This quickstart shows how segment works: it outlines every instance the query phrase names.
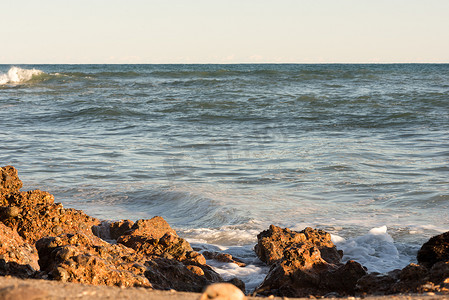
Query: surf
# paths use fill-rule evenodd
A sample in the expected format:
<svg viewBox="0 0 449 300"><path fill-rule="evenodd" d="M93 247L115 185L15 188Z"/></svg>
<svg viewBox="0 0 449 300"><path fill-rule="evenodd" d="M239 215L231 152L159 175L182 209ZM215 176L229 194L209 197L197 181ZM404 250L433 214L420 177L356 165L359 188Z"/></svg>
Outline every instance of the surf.
<svg viewBox="0 0 449 300"><path fill-rule="evenodd" d="M28 82L34 79L38 76L44 74L44 72L40 70L36 69L21 69L23 68L13 66L9 69L7 73L1 74L0 75L0 85L13 84L20 84Z"/></svg>

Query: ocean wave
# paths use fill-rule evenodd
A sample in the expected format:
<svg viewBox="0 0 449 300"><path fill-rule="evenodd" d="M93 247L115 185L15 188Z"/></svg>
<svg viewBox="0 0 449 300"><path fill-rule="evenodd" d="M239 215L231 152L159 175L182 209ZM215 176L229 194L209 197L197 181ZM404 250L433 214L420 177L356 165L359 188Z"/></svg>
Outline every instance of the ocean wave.
<svg viewBox="0 0 449 300"><path fill-rule="evenodd" d="M366 267L369 272L374 272L385 273L397 269L401 269L414 260L414 256L418 249L413 249L413 246L395 242L392 236L387 231L387 226L380 226L382 227L372 228L367 234L347 239L348 240L336 235L332 235L332 240L338 248L344 251L343 261L352 260L357 261Z"/></svg>
<svg viewBox="0 0 449 300"><path fill-rule="evenodd" d="M4 74L0 74L0 85L15 84L20 84L34 80L45 73L43 71L36 69L23 69L15 66L10 68L8 72Z"/></svg>

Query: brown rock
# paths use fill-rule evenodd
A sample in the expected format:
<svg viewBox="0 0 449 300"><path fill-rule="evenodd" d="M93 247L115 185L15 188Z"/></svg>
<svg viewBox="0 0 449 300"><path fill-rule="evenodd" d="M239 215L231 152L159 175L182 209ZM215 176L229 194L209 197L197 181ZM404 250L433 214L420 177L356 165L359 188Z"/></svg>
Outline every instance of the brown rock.
<svg viewBox="0 0 449 300"><path fill-rule="evenodd" d="M196 265L200 267L206 265L206 260L204 256L193 250L188 242L184 239L179 237L176 233L162 217L156 216L149 220L139 220L131 226L131 230L127 231L118 238L117 242L135 250L139 253L145 254L147 256L153 258L161 257L162 258L173 259L182 262L186 265ZM125 227L129 225L116 224L119 226Z"/></svg>
<svg viewBox="0 0 449 300"><path fill-rule="evenodd" d="M418 252L417 257L418 263L430 268L436 263L442 261L449 261L449 232L447 232L433 237L428 241L424 244Z"/></svg>
<svg viewBox="0 0 449 300"><path fill-rule="evenodd" d="M129 220L122 220L120 221L114 222L110 224L110 235L111 239L113 239L117 240L119 237L132 230L132 227L134 224L135 223Z"/></svg>
<svg viewBox="0 0 449 300"><path fill-rule="evenodd" d="M240 267L245 267L246 265L243 261L237 258L236 258L229 254L225 253L217 252L213 252L205 251L201 254L207 259L212 259L216 260L220 262L230 263L234 263L236 264Z"/></svg>
<svg viewBox="0 0 449 300"><path fill-rule="evenodd" d="M38 271L39 269L37 252L34 246L32 246L23 240L18 234L15 230L13 230L0 222L0 259L4 259L5 263L14 262L20 265L29 265L32 270Z"/></svg>
<svg viewBox="0 0 449 300"><path fill-rule="evenodd" d="M341 256L330 239L330 234L321 230L315 230L309 227L300 232L291 231L287 228L284 229L271 225L269 230L265 231L258 235L258 243L254 249L261 260L265 261L272 266L264 281L255 291L261 295L273 295L292 297L323 296L329 293L337 293L341 295L354 295L357 281L366 274L365 270L358 262L350 261L345 264L340 264Z"/></svg>
<svg viewBox="0 0 449 300"><path fill-rule="evenodd" d="M142 236L130 235L125 235L120 237L117 242L135 250L140 253L144 254L151 257L160 257L164 256L171 259L175 259L179 261L185 261L188 257L188 253L193 251L188 242L181 238L168 234L159 239L150 238Z"/></svg>
<svg viewBox="0 0 449 300"><path fill-rule="evenodd" d="M329 272L325 272L321 274L320 280L320 286L333 292L343 295L354 295L355 291L356 285L359 279L366 275L366 270L358 263L354 261L350 260L343 265L338 266L337 268Z"/></svg>
<svg viewBox="0 0 449 300"><path fill-rule="evenodd" d="M338 252L334 244L332 243L330 234L322 230L318 230L308 227L300 232L293 231L287 228L283 229L272 224L269 229L261 233L257 236L258 242L254 249L260 259L270 265L271 264L284 257L284 250L289 247L300 244L310 243L317 247L320 252L321 257L326 261L330 263L339 263L341 260L342 253Z"/></svg>
<svg viewBox="0 0 449 300"><path fill-rule="evenodd" d="M391 294L390 290L393 285L398 281L398 277L400 270L394 270L387 274L373 273L368 274L359 279L355 288L356 294L364 296L369 295L384 295Z"/></svg>
<svg viewBox="0 0 449 300"><path fill-rule="evenodd" d="M120 245L111 245L105 242L98 244L98 240L94 243L88 236L81 234L64 234L58 237L49 237L38 240L36 244L39 255L39 263L41 270L54 279L66 282L73 282L86 283L96 285L104 285L128 287L133 286L151 287L150 283L144 275L146 268L142 267L145 261L142 257L136 254L132 250Z"/></svg>
<svg viewBox="0 0 449 300"><path fill-rule="evenodd" d="M85 283L96 285L115 285L125 287L134 286L151 287L153 282L157 288L200 292L206 285L224 280L207 265L204 256L193 250L187 241L179 237L163 218L155 217L149 220L140 220L135 223L128 220L110 223L100 221L74 209L64 209L60 203L54 203L53 195L38 190L26 192L19 192L22 184L17 175L17 171L12 167L2 167L0 181L0 275L11 275L25 277L38 276L63 281ZM118 238L121 243L112 245L98 238ZM94 228L98 236L93 234ZM37 252L40 258L37 262ZM35 243L36 247L30 246Z"/></svg>
<svg viewBox="0 0 449 300"><path fill-rule="evenodd" d="M145 255L144 251L137 253L132 249L120 244L112 245L100 240L93 241L84 234L64 234L57 237L44 238L35 243L39 253L39 263L43 272L53 279L62 281L86 283L97 285L140 286L161 289L173 289L183 291L201 291L204 286L213 282L222 281L221 277L209 267L205 265L186 265L173 259Z"/></svg>
<svg viewBox="0 0 449 300"><path fill-rule="evenodd" d="M410 264L403 269L390 272L386 275L378 274L369 274L363 277L358 281L356 290L358 295L368 295L372 294L377 295L402 294L434 292L442 294L449 294L447 283L449 283L449 262L437 262L430 270L423 266L416 264Z"/></svg>
<svg viewBox="0 0 449 300"><path fill-rule="evenodd" d="M152 284L155 289L172 289L180 291L201 292L204 288L204 287L212 283L223 281L220 276L213 271L209 266L197 266L203 271L204 275L200 275L201 271L196 268L192 268L191 266L187 266L173 259L158 258L156 259L147 261L145 265L147 268L146 276Z"/></svg>
<svg viewBox="0 0 449 300"><path fill-rule="evenodd" d="M20 188L22 188L22 181L19 179L17 170L14 167L10 166L0 167L0 205L4 205L2 203L2 197L7 194L12 193L19 191Z"/></svg>
<svg viewBox="0 0 449 300"><path fill-rule="evenodd" d="M177 236L176 231L172 229L168 223L160 216L156 216L151 219L147 220L142 219L137 221L132 225L131 230L125 233L125 234L129 235L144 236L148 238L159 239L163 237L167 232L174 236Z"/></svg>
<svg viewBox="0 0 449 300"><path fill-rule="evenodd" d="M100 224L100 221L87 215L83 211L72 209L64 209L61 204L55 204L53 195L39 190L10 193L4 197L4 206L1 210L0 219L8 227L16 229L20 236L33 245L39 238L50 236L56 236L62 233L76 233L81 232L93 238L92 226Z"/></svg>

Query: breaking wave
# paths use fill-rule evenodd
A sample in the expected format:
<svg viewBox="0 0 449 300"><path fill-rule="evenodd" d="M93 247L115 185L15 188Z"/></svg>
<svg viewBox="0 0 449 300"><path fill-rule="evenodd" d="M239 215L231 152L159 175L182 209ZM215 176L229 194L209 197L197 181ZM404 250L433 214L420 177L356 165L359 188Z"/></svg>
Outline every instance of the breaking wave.
<svg viewBox="0 0 449 300"><path fill-rule="evenodd" d="M0 85L13 84L19 84L24 83L30 81L36 77L40 75L45 74L43 71L35 69L24 69L17 67L11 67L8 72L4 74L0 74Z"/></svg>

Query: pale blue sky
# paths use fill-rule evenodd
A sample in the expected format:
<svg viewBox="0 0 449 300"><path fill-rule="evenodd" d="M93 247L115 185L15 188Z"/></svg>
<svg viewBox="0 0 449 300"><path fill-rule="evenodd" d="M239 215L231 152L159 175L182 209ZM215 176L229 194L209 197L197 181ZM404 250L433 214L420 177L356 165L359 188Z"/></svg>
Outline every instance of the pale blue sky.
<svg viewBox="0 0 449 300"><path fill-rule="evenodd" d="M0 0L0 63L6 64L29 63L199 63L290 62L304 63L315 62L449 62L449 0L308 0L225 0L159 0L70 0Z"/></svg>

